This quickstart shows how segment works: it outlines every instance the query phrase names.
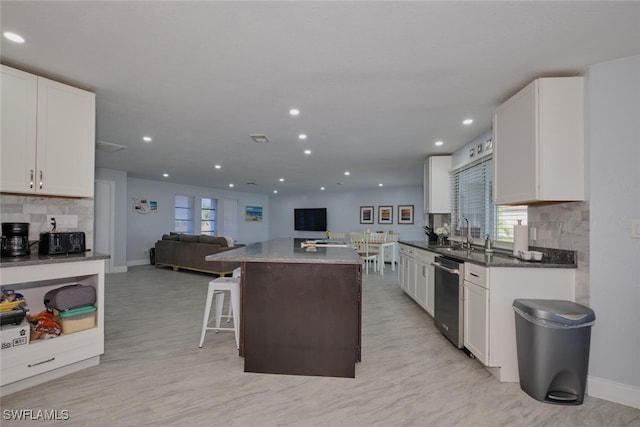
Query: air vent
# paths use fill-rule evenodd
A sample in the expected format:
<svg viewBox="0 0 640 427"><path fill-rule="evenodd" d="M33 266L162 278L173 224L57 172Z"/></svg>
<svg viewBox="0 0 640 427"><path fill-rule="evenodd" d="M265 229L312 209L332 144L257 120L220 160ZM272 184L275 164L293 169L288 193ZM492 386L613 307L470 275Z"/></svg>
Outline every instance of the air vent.
<svg viewBox="0 0 640 427"><path fill-rule="evenodd" d="M267 143L269 142L268 138L265 135L261 134L253 134L249 136L257 143Z"/></svg>
<svg viewBox="0 0 640 427"><path fill-rule="evenodd" d="M247 182L246 185L258 185L254 182Z"/></svg>
<svg viewBox="0 0 640 427"><path fill-rule="evenodd" d="M96 144L96 150L108 152L116 152L127 148L129 147L113 143L97 140L95 146Z"/></svg>

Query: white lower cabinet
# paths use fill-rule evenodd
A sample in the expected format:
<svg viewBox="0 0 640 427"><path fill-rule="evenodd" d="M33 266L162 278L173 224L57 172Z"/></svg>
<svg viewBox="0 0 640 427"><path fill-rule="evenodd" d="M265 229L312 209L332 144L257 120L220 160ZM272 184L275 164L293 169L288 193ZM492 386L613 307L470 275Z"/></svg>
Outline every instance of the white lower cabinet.
<svg viewBox="0 0 640 427"><path fill-rule="evenodd" d="M1 366L0 370L1 376L0 389L3 395L15 392L99 363L100 355L104 353L104 259L88 261L48 264L20 267L2 267L0 284L4 287L22 293L26 299L30 314L34 315L44 310L43 296L47 291L66 285L78 283L96 288L96 326L90 329L62 335L55 338L32 341L27 345L1 350L0 355Z"/></svg>
<svg viewBox="0 0 640 427"><path fill-rule="evenodd" d="M512 306L514 299L557 299L575 301L575 269L570 268L484 267L470 263L465 263L464 302L464 345L479 361L483 363L494 376L503 382L519 382L515 322L515 314Z"/></svg>
<svg viewBox="0 0 640 427"><path fill-rule="evenodd" d="M408 245L399 244L400 268L400 272L399 283L400 287L420 305L429 314L433 316L434 301L435 297L434 292L434 284L433 261L436 255L428 251L419 249Z"/></svg>
<svg viewBox="0 0 640 427"><path fill-rule="evenodd" d="M464 324L463 329L464 345L478 360L487 365L489 361L489 291L487 288L486 273L486 269L482 267L467 263L465 267L464 296Z"/></svg>

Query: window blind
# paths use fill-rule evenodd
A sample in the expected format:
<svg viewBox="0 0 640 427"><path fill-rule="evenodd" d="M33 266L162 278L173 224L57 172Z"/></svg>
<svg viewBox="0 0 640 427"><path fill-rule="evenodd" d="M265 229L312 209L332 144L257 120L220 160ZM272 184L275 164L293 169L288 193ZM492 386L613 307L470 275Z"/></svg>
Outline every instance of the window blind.
<svg viewBox="0 0 640 427"><path fill-rule="evenodd" d="M174 219L175 223L174 227L176 232L181 233L193 233L193 213L194 197L187 195L175 195L175 214Z"/></svg>
<svg viewBox="0 0 640 427"><path fill-rule="evenodd" d="M207 235L214 236L216 231L215 223L216 219L216 200L208 198L201 198L201 234L205 234Z"/></svg>
<svg viewBox="0 0 640 427"><path fill-rule="evenodd" d="M468 218L471 228L471 236L475 239L483 239L488 233L493 240L513 242L513 226L519 220L526 225L527 215L527 206L495 206L492 202L493 180L493 160L491 154L454 171L450 172L452 199L451 234L459 236L466 236L466 223L462 223L462 218Z"/></svg>

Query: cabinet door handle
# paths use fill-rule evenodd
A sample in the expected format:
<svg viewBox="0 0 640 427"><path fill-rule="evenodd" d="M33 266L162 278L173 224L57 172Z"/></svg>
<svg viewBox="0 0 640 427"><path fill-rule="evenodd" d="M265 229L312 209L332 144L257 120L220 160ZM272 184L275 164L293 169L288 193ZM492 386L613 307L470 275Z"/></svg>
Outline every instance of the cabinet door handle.
<svg viewBox="0 0 640 427"><path fill-rule="evenodd" d="M43 187L43 172L41 169L39 175L40 175L39 188L40 189L44 188Z"/></svg>
<svg viewBox="0 0 640 427"><path fill-rule="evenodd" d="M50 362L54 361L55 359L55 357L52 357L52 358L39 362L27 365L29 368L44 364Z"/></svg>
<svg viewBox="0 0 640 427"><path fill-rule="evenodd" d="M30 179L29 188L32 189L34 188L34 171L32 168L30 171Z"/></svg>
<svg viewBox="0 0 640 427"><path fill-rule="evenodd" d="M477 277L479 277L479 275L472 272L468 273L472 276Z"/></svg>

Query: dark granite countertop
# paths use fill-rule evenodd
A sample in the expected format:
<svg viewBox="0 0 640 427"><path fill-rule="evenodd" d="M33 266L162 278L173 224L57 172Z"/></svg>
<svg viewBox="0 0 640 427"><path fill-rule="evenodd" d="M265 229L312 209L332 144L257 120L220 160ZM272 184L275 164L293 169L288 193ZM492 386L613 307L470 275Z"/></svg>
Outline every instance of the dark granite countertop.
<svg viewBox="0 0 640 427"><path fill-rule="evenodd" d="M538 262L536 261L526 261L518 259L508 252L496 249L490 254L485 253L483 248L474 247L471 251L464 249L453 248L449 246L445 246L431 245L427 242L421 241L401 241L399 243L425 250L441 255L447 255L468 262L488 267L509 267L532 268L577 268L576 257L575 251L535 247L531 247L528 249L543 252L543 260Z"/></svg>
<svg viewBox="0 0 640 427"><path fill-rule="evenodd" d="M0 259L0 268L32 266L46 264L50 264L76 262L100 260L109 259L111 255L91 252L75 254L45 255L38 254L37 251L32 251L30 256L14 257L4 257Z"/></svg>

